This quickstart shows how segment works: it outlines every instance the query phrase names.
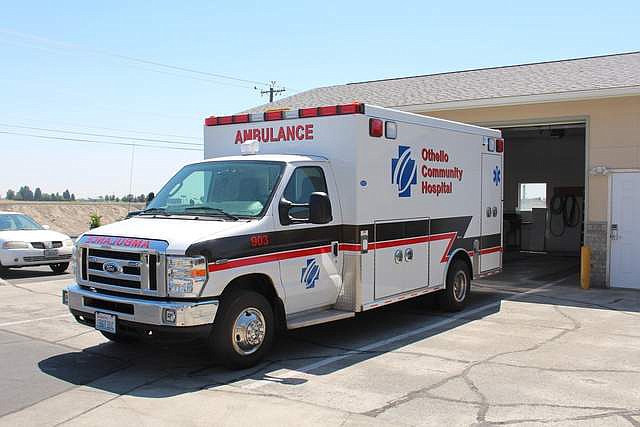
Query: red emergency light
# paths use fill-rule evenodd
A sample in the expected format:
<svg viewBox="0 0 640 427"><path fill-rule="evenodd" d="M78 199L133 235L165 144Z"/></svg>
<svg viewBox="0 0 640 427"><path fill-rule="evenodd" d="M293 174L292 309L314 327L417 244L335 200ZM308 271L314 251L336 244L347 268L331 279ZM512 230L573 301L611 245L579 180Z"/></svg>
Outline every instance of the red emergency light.
<svg viewBox="0 0 640 427"><path fill-rule="evenodd" d="M496 139L496 152L500 153L504 152L504 139Z"/></svg>
<svg viewBox="0 0 640 427"><path fill-rule="evenodd" d="M384 122L380 119L371 118L369 121L369 132L370 136L375 137L380 137L383 135L384 129Z"/></svg>
<svg viewBox="0 0 640 427"><path fill-rule="evenodd" d="M212 116L205 119L205 126L213 126L240 123L246 123L254 121L270 121L286 119L303 118L326 116L350 114L364 114L364 103L355 103L305 108L299 109L296 117L295 112L289 112L285 114L284 110L265 111L262 115L242 114L230 116L224 116L216 117Z"/></svg>

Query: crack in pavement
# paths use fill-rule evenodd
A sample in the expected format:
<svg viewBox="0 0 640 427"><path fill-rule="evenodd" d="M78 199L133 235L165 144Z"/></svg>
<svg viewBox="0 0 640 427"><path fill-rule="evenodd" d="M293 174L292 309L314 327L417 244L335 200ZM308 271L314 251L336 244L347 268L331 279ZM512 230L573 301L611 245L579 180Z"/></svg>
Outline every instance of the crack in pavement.
<svg viewBox="0 0 640 427"><path fill-rule="evenodd" d="M525 353L535 351L546 345L582 328L582 324L557 306L552 306L557 312L571 322L572 328L559 331L558 333L538 343L534 344L522 349L500 352L478 361L471 363L462 370L459 374L455 374L424 388L412 391L399 398L395 399L380 407L366 412L363 414L374 417L377 417L392 409L396 408L418 398L424 397L429 398L440 398L432 392L432 391L456 379L462 379L470 390L480 399L472 404L478 408L476 418L479 423L486 423L486 416L491 406L504 406L497 404L489 403L487 398L469 376L472 370L479 366L493 362L496 358L504 356ZM607 410L624 411L632 411L626 408L606 408ZM456 401L459 403L468 404L471 402L453 399L450 401ZM516 366L519 368L537 368L526 366ZM581 409L590 409L585 407L578 407ZM526 403L522 403L518 406L527 405Z"/></svg>

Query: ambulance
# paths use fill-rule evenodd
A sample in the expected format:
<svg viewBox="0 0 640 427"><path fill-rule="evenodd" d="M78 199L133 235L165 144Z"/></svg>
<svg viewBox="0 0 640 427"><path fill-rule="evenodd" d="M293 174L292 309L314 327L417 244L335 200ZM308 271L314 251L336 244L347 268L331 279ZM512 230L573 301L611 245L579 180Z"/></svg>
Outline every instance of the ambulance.
<svg viewBox="0 0 640 427"><path fill-rule="evenodd" d="M100 330L110 341L129 342L145 337L204 339L217 361L235 369L255 365L270 351L276 332L352 318L361 312L434 292L445 310L462 310L469 297L472 279L501 272L502 263L503 142L500 131L358 103L349 104L206 118L204 129L204 161L186 165L164 185L146 209L133 218L91 230L79 238L74 250L75 282L63 292L63 300L78 321Z"/></svg>

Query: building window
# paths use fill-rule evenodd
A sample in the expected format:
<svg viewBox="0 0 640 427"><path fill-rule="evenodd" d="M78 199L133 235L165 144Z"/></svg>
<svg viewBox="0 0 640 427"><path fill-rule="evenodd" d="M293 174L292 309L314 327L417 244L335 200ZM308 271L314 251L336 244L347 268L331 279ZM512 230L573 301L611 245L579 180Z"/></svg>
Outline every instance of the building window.
<svg viewBox="0 0 640 427"><path fill-rule="evenodd" d="M547 183L519 183L518 211L530 211L534 208L547 208Z"/></svg>

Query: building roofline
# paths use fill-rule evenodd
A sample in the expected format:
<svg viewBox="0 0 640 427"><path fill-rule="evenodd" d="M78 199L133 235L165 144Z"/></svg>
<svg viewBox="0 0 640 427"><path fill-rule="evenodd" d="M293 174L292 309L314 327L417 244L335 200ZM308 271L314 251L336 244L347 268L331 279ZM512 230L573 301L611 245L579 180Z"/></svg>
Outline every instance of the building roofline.
<svg viewBox="0 0 640 427"><path fill-rule="evenodd" d="M443 75L447 75L464 73L489 70L504 69L537 65L568 62L593 59L611 57L631 55L640 53L640 51L633 51L627 52L592 56L566 59L544 61L510 65L479 68L443 72L428 74L410 76L386 78L355 82L350 82L343 85L355 85L389 81L428 77ZM326 87L340 86L342 85L332 85Z"/></svg>

